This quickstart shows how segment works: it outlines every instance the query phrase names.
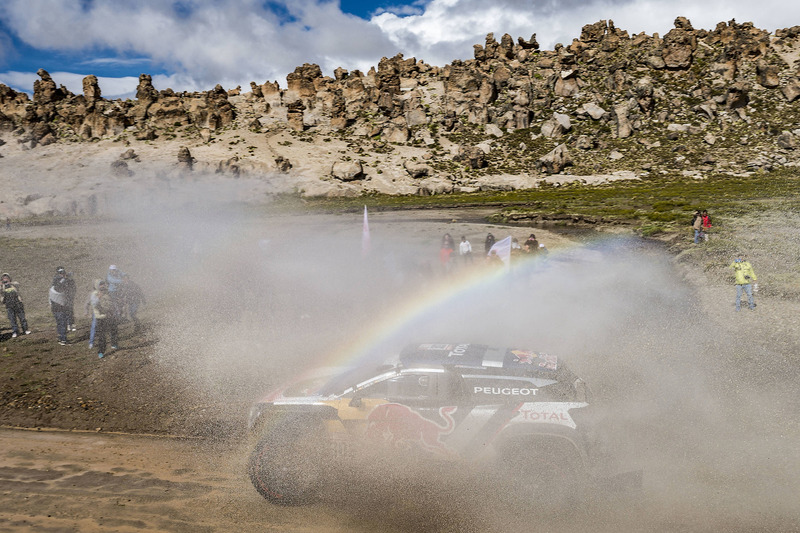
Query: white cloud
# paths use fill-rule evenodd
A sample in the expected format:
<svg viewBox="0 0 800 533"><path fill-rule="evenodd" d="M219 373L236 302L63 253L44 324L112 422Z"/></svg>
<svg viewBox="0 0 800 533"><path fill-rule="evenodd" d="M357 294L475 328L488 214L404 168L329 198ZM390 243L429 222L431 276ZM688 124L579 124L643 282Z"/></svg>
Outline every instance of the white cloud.
<svg viewBox="0 0 800 533"><path fill-rule="evenodd" d="M135 98L136 88L139 82L138 76L128 76L124 77L98 77L98 83L103 97L108 99L127 98ZM201 91L208 90L212 87L200 87L194 79L183 74L175 74L171 75L158 75L152 76L153 86L158 90L163 90L169 88L182 91ZM25 72L10 71L0 73L0 82L13 88L32 94L33 83L41 78L34 73ZM56 84L65 86L69 91L75 94L83 94L83 78L87 75L57 71L49 73Z"/></svg>
<svg viewBox="0 0 800 533"><path fill-rule="evenodd" d="M394 12L382 12L368 21L341 12L338 2L330 0L286 0L286 17L279 17L258 0L185 0L181 5L188 8L177 14L171 3L160 0L139 0L135 2L96 0L83 10L78 2L54 2L50 0L4 0L0 5L0 16L7 27L28 44L41 49L76 53L82 58L96 52L104 59L88 59L85 73L58 73L68 87L89 73L92 66L119 54L119 62L143 59L156 71L170 72L168 76L153 76L157 89L208 90L218 83L227 88L275 79L285 86L285 75L304 63L318 63L328 75L337 67L366 70L385 56L392 56L399 52L438 65L473 57L472 45L483 43L486 33L493 32L498 40L505 33L526 38L535 32L542 48L551 49L558 41L567 44L580 35L581 26L603 19L613 19L617 27L633 33L667 33L677 16L687 16L696 28L713 28L720 20L752 21L758 27L770 30L800 24L800 3L768 0L757 3L743 0L672 0L493 0L442 0L399 2ZM137 84L130 78L106 78L100 83L104 95L124 94ZM31 87L35 75L5 72L0 79L26 81L13 87Z"/></svg>
<svg viewBox="0 0 800 533"><path fill-rule="evenodd" d="M464 59L471 58L473 44L483 44L485 35L491 32L499 40L503 33L508 33L515 39L521 36L527 39L534 32L543 49L552 49L557 42L567 45L580 36L581 26L601 20L613 20L616 27L626 30L631 34L642 32L663 34L672 29L675 18L681 15L689 18L695 28L713 29L717 23L735 18L739 22L752 21L758 27L772 31L800 23L800 3L791 3L775 0L765 0L758 3L742 0L708 0L702 3L691 0L587 0L536 1L530 0L496 0L492 3L481 0L432 0L422 15L401 17L391 13L379 14L371 19L398 48L414 55L424 55L428 62L441 65L458 58Z"/></svg>

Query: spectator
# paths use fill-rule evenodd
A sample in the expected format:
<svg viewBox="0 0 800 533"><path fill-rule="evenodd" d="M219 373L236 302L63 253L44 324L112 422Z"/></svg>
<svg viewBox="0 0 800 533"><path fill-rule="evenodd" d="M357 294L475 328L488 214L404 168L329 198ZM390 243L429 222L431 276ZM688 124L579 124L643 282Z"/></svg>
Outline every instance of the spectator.
<svg viewBox="0 0 800 533"><path fill-rule="evenodd" d="M117 266L112 264L109 268L106 278L108 286L108 292L116 309L116 315L121 317L123 314L123 307L119 292L118 293L119 286L122 282L122 277L124 273L117 268Z"/></svg>
<svg viewBox="0 0 800 533"><path fill-rule="evenodd" d="M747 294L749 307L753 311L756 306L753 295L753 283L757 281L756 275L751 265L748 261L744 260L742 255L740 254L729 267L734 269L735 276L736 296L735 307L736 311L740 311L741 305L741 299L743 290Z"/></svg>
<svg viewBox="0 0 800 533"><path fill-rule="evenodd" d="M0 297L5 305L10 323L12 328L12 338L16 338L21 330L27 335L31 333L28 327L23 303L18 291L18 283L12 281L11 276L7 273L3 273L0 277L0 281L2 284L2 293L0 293ZM18 329L18 322L22 330Z"/></svg>
<svg viewBox="0 0 800 533"><path fill-rule="evenodd" d="M67 329L70 331L76 331L74 315L74 300L77 290L76 285L70 274L67 272L63 266L58 266L52 282L53 287L59 286L58 292L63 293L66 299L67 317Z"/></svg>
<svg viewBox="0 0 800 533"><path fill-rule="evenodd" d="M491 267L501 268L506 266L505 264L495 250L491 250L486 259L487 264Z"/></svg>
<svg viewBox="0 0 800 533"><path fill-rule="evenodd" d="M86 316L91 317L91 321L89 339L89 348L93 348L95 335L96 331L96 319L94 315L93 308L93 299L97 297L97 291L95 288L89 295L86 301L85 306L85 310Z"/></svg>
<svg viewBox="0 0 800 533"><path fill-rule="evenodd" d="M140 286L131 280L128 274L122 274L123 281L119 287L124 308L130 318L134 323L134 331L138 332L140 328L140 324L137 317L137 313L140 306L145 304L145 300L143 292Z"/></svg>
<svg viewBox="0 0 800 533"><path fill-rule="evenodd" d="M461 241L459 245L459 253L462 260L465 264L473 261L472 252L472 248L470 243L465 236L461 236Z"/></svg>
<svg viewBox="0 0 800 533"><path fill-rule="evenodd" d="M445 272L449 272L451 265L451 257L454 250L454 242L451 235L447 232L443 237L440 252L440 260Z"/></svg>
<svg viewBox="0 0 800 533"><path fill-rule="evenodd" d="M711 219L706 210L703 210L701 214L702 224L702 236L704 241L708 241L708 234L712 226Z"/></svg>
<svg viewBox="0 0 800 533"><path fill-rule="evenodd" d="M59 283L54 283L49 290L49 299L51 310L55 318L59 340L59 344L63 345L67 344L68 319L69 315L69 301L66 291L67 287Z"/></svg>
<svg viewBox="0 0 800 533"><path fill-rule="evenodd" d="M531 233L527 239L524 244L526 253L535 254L539 252L539 243L536 238L535 234Z"/></svg>
<svg viewBox="0 0 800 533"><path fill-rule="evenodd" d="M96 323L96 328L95 339L98 351L98 358L102 359L106 353L107 341L107 337L110 337L111 349L117 349L117 322L116 307L113 300L108 291L109 283L105 280L96 280L95 283L96 290L92 297L92 307Z"/></svg>
<svg viewBox="0 0 800 533"><path fill-rule="evenodd" d="M488 255L493 245L495 244L496 240L492 233L488 233L485 242L485 255L489 256Z"/></svg>
<svg viewBox="0 0 800 533"><path fill-rule="evenodd" d="M701 213L698 209L693 216L692 222L692 226L694 233L694 244L698 244L702 233L702 218Z"/></svg>

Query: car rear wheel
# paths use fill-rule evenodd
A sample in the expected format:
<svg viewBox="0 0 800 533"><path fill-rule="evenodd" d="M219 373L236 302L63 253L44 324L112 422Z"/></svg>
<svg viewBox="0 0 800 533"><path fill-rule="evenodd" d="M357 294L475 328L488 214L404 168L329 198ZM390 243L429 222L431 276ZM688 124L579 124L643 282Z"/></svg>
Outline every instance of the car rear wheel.
<svg viewBox="0 0 800 533"><path fill-rule="evenodd" d="M286 505L294 505L308 503L315 500L323 478L322 461L324 450L321 426L317 421L308 420L287 421L272 429L257 444L249 459L248 467L250 479L259 493L271 502Z"/></svg>

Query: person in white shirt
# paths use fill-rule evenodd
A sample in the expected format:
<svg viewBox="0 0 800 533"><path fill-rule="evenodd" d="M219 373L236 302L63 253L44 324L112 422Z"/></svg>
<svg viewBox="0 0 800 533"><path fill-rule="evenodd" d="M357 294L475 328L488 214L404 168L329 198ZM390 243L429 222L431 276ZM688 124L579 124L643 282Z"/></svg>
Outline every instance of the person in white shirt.
<svg viewBox="0 0 800 533"><path fill-rule="evenodd" d="M461 241L459 245L459 254L461 258L464 263L471 262L473 261L472 252L472 248L470 243L465 236L461 236Z"/></svg>

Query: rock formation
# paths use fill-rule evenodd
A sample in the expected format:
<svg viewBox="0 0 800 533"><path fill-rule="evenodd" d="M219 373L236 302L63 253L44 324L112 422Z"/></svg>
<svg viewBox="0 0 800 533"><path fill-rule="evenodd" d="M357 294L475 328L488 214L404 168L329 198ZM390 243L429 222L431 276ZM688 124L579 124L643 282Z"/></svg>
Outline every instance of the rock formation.
<svg viewBox="0 0 800 533"><path fill-rule="evenodd" d="M586 25L571 44L541 51L534 33L529 39L487 35L484 44L475 45L473 57L439 67L400 54L383 59L366 73L338 68L330 78L315 64L303 64L287 76L285 89L277 82L250 82L250 91L215 89L194 93L156 90L149 75L141 74L135 100L104 100L95 76L85 77L82 95L74 95L40 69L32 97L0 84L0 134L12 132L28 149L51 143L130 138L154 142L179 133L200 143L212 143L216 131L232 128L259 136L282 129L298 136L331 136L346 140L353 151L327 163L322 178L363 183L372 170L355 160L364 154L383 155L401 146L413 150L412 157L397 159L395 176L444 180L456 187L436 187L437 191L477 189L476 175L609 172L626 169L669 172L702 165L724 171L738 171L798 164L800 156L796 151L797 122L800 116L800 75L795 58L800 50L800 26L776 31L773 35L748 23L721 22L713 30L695 29L689 20L680 16L666 35L630 35L608 19ZM294 171L287 158L276 152L265 157L271 167L288 174ZM234 159L218 162L219 171L241 172L258 166ZM183 167L192 168L192 156L180 160ZM424 164L412 159L430 153Z"/></svg>

